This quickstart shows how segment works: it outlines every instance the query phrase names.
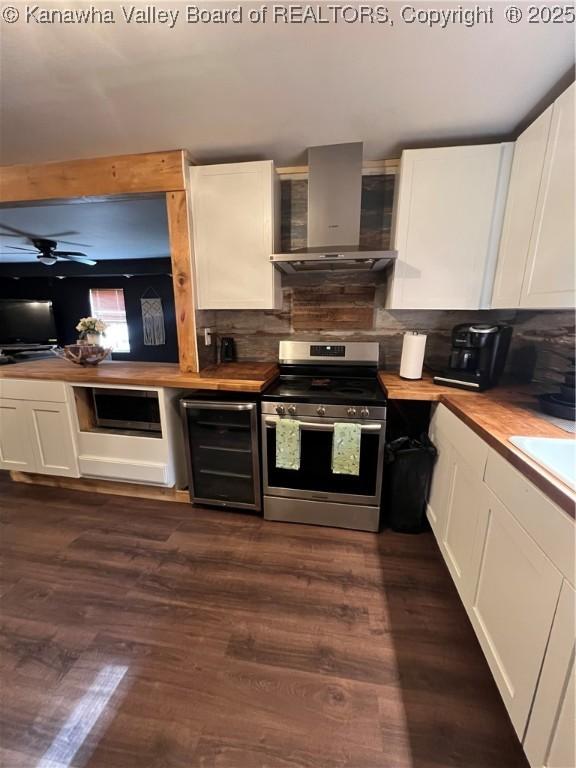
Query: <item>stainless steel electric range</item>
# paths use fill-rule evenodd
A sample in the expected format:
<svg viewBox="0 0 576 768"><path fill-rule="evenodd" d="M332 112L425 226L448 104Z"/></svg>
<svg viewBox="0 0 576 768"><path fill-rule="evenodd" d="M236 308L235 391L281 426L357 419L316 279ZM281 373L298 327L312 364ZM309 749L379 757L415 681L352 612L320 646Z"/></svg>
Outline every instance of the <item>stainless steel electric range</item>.
<svg viewBox="0 0 576 768"><path fill-rule="evenodd" d="M272 387L262 395L261 409L264 515L265 519L324 525L377 532L379 526L386 419L387 393L379 384L377 376L379 344L369 342L346 342L338 343L281 341L279 350L280 377ZM354 422L362 425L359 475L333 474L331 466L333 430L335 422ZM300 421L301 459L298 471L276 468L276 441L275 428L279 419L292 417Z"/></svg>

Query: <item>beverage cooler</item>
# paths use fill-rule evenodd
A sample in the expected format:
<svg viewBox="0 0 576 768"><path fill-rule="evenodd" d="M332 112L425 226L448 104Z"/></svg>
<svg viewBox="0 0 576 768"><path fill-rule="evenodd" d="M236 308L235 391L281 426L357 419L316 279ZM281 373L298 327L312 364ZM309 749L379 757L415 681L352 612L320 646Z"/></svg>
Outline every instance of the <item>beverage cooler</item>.
<svg viewBox="0 0 576 768"><path fill-rule="evenodd" d="M179 402L184 425L188 470L190 499L194 503L258 511L262 509L259 462L258 423L258 402L204 400L194 397L186 397Z"/></svg>

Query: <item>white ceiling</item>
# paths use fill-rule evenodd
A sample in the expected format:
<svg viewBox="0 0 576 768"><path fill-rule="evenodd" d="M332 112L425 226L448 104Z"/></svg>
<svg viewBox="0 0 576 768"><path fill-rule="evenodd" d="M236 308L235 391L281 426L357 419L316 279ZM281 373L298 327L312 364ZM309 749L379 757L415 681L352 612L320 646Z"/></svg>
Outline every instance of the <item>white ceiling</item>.
<svg viewBox="0 0 576 768"><path fill-rule="evenodd" d="M348 24L187 24L184 20L186 2L156 2L156 8L180 9L181 16L173 30L160 25L128 25L123 21L119 2L91 3L94 7L114 9L115 25L76 25L24 23L25 3L10 0L22 13L17 24L2 23L1 163L33 162L187 147L198 161L270 158L281 164L300 160L305 146L363 139L367 159L395 156L403 146L509 135L574 63L574 29L572 25L513 23L504 21L505 3L494 0L494 24L468 28L456 24L443 29L401 23L398 16L403 3L389 2L395 26ZM88 3L70 1L45 5L52 8L89 7ZM239 3L202 3L219 9ZM242 3L244 12L262 3ZM414 3L418 6L439 7L438 3ZM446 2L440 6L455 9L458 4ZM526 10L528 3L515 3Z"/></svg>
<svg viewBox="0 0 576 768"><path fill-rule="evenodd" d="M24 236L9 236L9 230L3 229L2 224L27 233L56 240L60 250L80 251L96 261L114 259L158 258L170 256L165 198L157 198L114 202L80 203L9 208L0 208L0 263L36 262L35 252L30 254L8 247L13 246L33 249ZM74 244L63 243L62 239Z"/></svg>

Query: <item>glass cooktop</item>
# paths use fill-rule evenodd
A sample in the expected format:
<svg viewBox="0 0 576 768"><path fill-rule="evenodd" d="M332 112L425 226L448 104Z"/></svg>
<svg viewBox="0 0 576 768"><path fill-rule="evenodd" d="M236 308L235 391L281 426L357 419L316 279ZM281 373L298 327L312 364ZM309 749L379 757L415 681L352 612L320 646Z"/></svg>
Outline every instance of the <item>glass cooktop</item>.
<svg viewBox="0 0 576 768"><path fill-rule="evenodd" d="M376 377L328 377L320 376L281 376L271 388L263 394L263 400L274 400L317 403L338 403L355 405L386 404L386 393L380 385Z"/></svg>

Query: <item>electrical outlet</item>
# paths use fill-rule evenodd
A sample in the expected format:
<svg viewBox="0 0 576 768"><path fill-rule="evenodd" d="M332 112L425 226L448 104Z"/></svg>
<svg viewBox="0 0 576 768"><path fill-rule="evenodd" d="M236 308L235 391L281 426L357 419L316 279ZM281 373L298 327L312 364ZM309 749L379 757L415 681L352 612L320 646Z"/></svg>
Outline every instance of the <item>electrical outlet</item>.
<svg viewBox="0 0 576 768"><path fill-rule="evenodd" d="M212 331L210 327L204 329L204 340L205 346L210 346L212 342Z"/></svg>

